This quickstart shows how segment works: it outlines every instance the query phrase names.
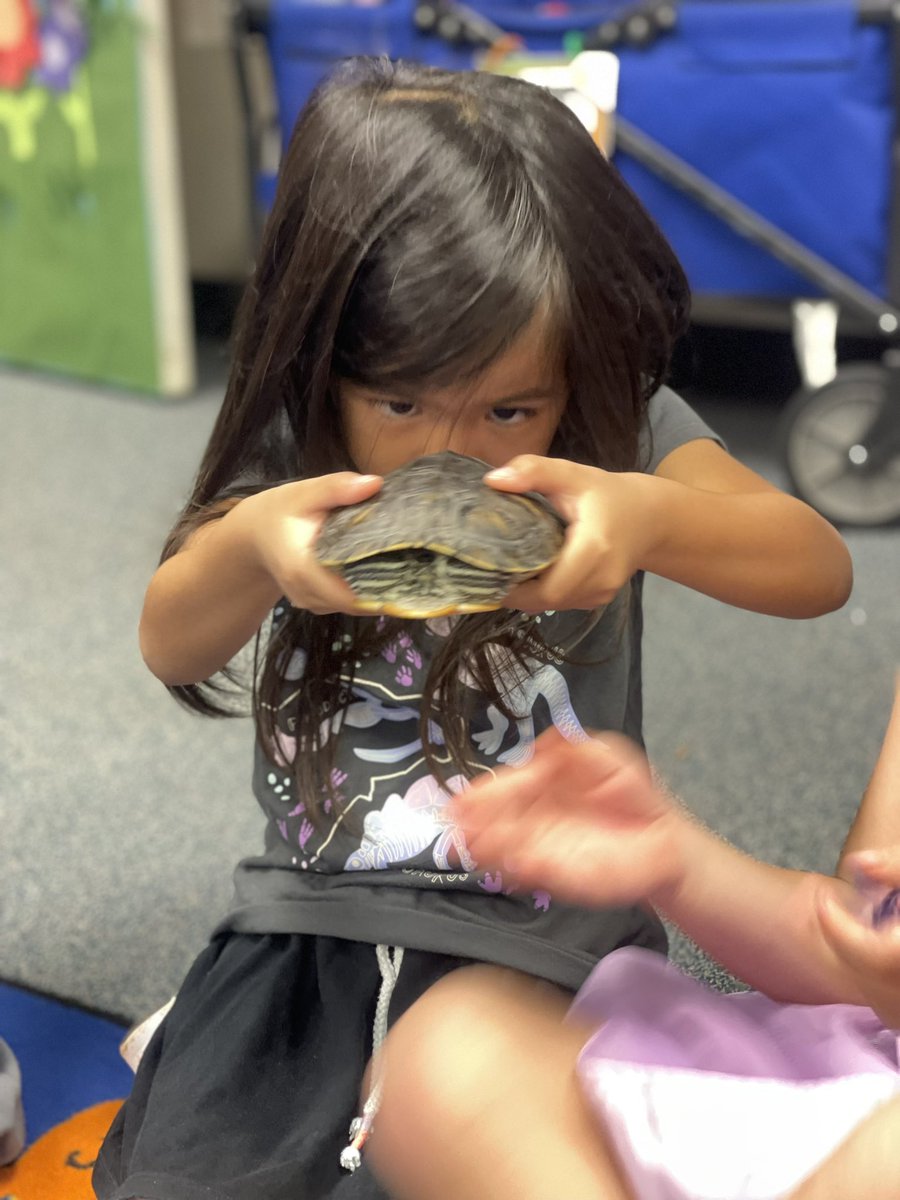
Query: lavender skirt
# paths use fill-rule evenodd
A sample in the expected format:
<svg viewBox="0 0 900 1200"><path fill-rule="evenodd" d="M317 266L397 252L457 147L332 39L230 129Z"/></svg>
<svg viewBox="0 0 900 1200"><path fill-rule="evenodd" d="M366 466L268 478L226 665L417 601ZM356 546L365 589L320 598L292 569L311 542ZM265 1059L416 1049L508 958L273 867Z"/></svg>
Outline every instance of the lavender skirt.
<svg viewBox="0 0 900 1200"><path fill-rule="evenodd" d="M884 1029L870 1009L854 1006L781 1004L754 992L725 995L711 991L654 953L626 947L602 959L576 997L569 1015L598 1028L583 1048L578 1067L583 1088L610 1135L637 1200L777 1200L799 1185L871 1111L900 1091L897 1034Z"/></svg>

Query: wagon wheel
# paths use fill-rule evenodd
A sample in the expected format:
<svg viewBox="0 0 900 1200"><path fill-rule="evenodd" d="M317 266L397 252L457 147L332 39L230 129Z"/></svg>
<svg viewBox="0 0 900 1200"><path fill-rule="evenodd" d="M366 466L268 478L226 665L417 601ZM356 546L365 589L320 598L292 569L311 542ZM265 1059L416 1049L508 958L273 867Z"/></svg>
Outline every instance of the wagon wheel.
<svg viewBox="0 0 900 1200"><path fill-rule="evenodd" d="M834 379L817 390L798 392L788 403L781 419L781 440L788 473L795 493L836 524L864 526L885 525L900 518L900 397L892 370L880 364L853 363L839 369Z"/></svg>

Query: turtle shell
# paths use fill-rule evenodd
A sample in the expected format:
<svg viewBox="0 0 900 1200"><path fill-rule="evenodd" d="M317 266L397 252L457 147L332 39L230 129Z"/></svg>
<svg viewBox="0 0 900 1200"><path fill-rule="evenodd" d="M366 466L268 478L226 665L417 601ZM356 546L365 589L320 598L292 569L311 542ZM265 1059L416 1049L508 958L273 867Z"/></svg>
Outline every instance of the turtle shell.
<svg viewBox="0 0 900 1200"><path fill-rule="evenodd" d="M482 482L490 466L479 459L447 451L415 460L386 475L380 493L360 503L332 510L323 525L314 550L319 563L342 574L365 608L407 618L424 618L456 612L486 611L497 608L512 586L542 572L558 555L563 543L566 524L545 498L535 493L502 493Z"/></svg>

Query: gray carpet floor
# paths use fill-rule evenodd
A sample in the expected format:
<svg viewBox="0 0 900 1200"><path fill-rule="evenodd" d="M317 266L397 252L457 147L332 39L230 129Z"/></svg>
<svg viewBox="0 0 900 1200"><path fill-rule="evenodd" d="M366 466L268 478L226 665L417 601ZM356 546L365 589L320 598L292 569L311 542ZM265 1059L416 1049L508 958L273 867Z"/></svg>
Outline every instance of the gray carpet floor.
<svg viewBox="0 0 900 1200"><path fill-rule="evenodd" d="M135 632L143 591L198 460L221 396L224 365L214 358L195 397L178 402L144 398L44 376L0 370L0 488L2 492L0 607L0 977L132 1019L168 999L229 901L232 864L261 845L261 826L249 789L251 732L246 722L211 722L181 711L141 664ZM646 724L648 744L661 770L700 816L742 848L780 864L830 870L880 744L900 650L900 530L858 530L847 535L857 570L854 594L843 610L811 622L790 622L737 611L658 579L647 581ZM763 400L734 403L704 395L696 402L741 459L780 483L772 445L776 406ZM690 947L678 942L675 956L696 963Z"/></svg>

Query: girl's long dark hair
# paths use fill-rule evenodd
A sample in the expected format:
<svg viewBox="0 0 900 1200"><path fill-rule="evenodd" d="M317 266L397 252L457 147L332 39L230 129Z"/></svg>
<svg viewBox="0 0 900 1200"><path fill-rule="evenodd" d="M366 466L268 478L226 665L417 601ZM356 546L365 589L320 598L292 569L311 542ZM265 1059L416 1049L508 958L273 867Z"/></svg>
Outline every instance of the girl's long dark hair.
<svg viewBox="0 0 900 1200"><path fill-rule="evenodd" d="M480 72L457 73L382 60L355 59L342 66L315 92L299 118L282 164L277 195L263 235L257 266L238 310L229 385L190 497L163 551L165 560L199 524L220 515L227 501L285 481L353 468L344 442L335 385L340 378L385 388L398 382L437 386L478 372L494 361L540 311L565 363L569 399L550 454L616 471L639 469L639 437L649 397L666 378L675 341L687 323L689 289L674 254L639 202L572 113L546 90L514 79ZM327 784L332 750L321 736L322 718L345 705L355 662L385 646L401 626L368 618L318 617L292 609L264 645L258 639L252 702L261 738L271 744L284 691L284 665L293 647L308 653L302 696L291 715L299 748L294 768L311 811ZM523 616L503 611L461 618L434 664L421 710L425 746L428 719L439 719L455 768L467 774L464 671L505 712L491 668L499 652L524 671L526 658L558 656ZM220 679L172 690L184 703L211 716L233 712Z"/></svg>

